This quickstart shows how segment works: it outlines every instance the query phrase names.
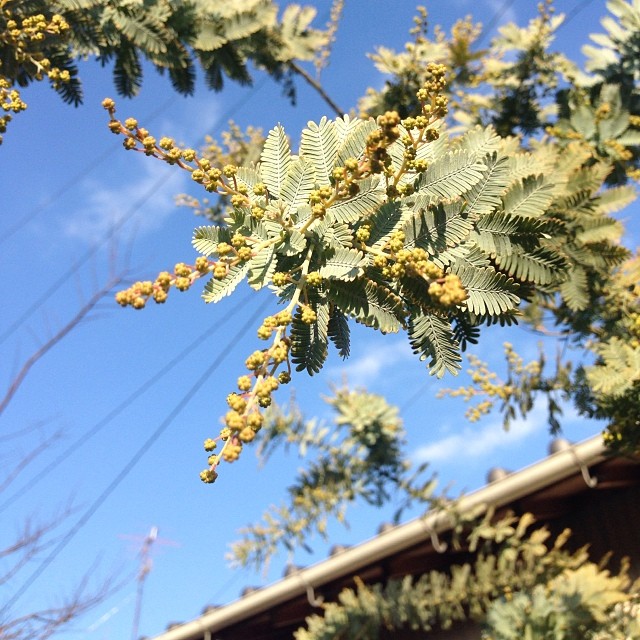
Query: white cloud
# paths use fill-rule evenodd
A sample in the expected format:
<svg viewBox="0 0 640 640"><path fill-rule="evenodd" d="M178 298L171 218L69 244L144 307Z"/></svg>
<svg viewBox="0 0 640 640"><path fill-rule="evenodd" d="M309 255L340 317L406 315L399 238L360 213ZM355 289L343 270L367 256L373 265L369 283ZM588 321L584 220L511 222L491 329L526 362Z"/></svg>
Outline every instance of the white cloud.
<svg viewBox="0 0 640 640"><path fill-rule="evenodd" d="M413 358L409 344L406 340L393 340L388 344L384 344L366 349L365 355L355 358L339 368L335 367L329 370L329 377L334 378L345 378L351 387L370 387L379 379L383 372L388 373L390 367L400 362Z"/></svg>
<svg viewBox="0 0 640 640"><path fill-rule="evenodd" d="M547 428L545 407L539 404L529 414L526 420L518 419L512 422L509 431L505 431L501 421L496 421L480 428L465 427L462 432L442 438L417 449L413 455L414 461L418 463L427 462L445 462L484 457L499 449L507 449L532 434Z"/></svg>
<svg viewBox="0 0 640 640"><path fill-rule="evenodd" d="M229 114L221 113L221 108L223 104L213 92L202 89L196 96L180 103L180 114L178 118L172 116L163 118L158 125L153 124L155 130L175 139L177 143L188 147L199 148L207 134L217 137L220 132L227 129Z"/></svg>
<svg viewBox="0 0 640 640"><path fill-rule="evenodd" d="M135 217L135 234L144 234L159 228L170 214L176 212L175 195L187 191L192 183L187 172L152 158L122 152L126 161L118 161L119 173L113 171L109 178L100 178L93 174L82 182L79 190L81 206L65 220L63 230L67 236L80 239L91 244L103 238L116 227L120 227L125 218L131 219ZM227 123L220 120L220 102L212 93L202 91L202 98L193 98L179 103L179 111L164 116L157 122L152 117L153 130L176 140L177 144L198 148L202 145L206 134L212 133L216 135L226 128Z"/></svg>
<svg viewBox="0 0 640 640"><path fill-rule="evenodd" d="M124 221L135 219L137 233L144 233L158 228L169 214L175 211L174 196L184 188L186 173L153 159L145 158L138 176L121 176L118 185L108 185L93 178L85 179L80 192L85 194L80 208L64 221L64 232L71 237L81 239L88 243L93 243L103 238L117 227L123 226Z"/></svg>

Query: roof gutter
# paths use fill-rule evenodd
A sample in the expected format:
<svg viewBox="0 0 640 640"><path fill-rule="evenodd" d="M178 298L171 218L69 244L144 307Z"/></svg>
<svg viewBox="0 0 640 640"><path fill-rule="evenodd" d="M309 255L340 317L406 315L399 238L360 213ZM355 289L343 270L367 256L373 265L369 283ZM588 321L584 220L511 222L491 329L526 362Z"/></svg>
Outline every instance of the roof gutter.
<svg viewBox="0 0 640 640"><path fill-rule="evenodd" d="M442 533L450 529L452 522L445 512L433 512L383 533L370 540L300 571L270 586L251 593L234 602L157 636L153 640L198 640L203 637L210 638L212 633L268 610L274 606L306 593L312 593L312 589L355 572L365 566L423 541L432 539L434 534ZM481 507L500 507L564 479L587 467L601 461L606 456L601 434L581 443L560 451L538 462L463 497L458 502L458 511L466 513Z"/></svg>

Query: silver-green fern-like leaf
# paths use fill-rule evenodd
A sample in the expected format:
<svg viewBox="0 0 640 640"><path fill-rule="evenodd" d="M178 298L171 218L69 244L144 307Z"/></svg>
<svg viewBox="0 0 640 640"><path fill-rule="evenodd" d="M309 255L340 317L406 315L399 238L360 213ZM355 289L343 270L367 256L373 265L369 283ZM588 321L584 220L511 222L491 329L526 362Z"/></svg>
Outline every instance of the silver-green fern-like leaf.
<svg viewBox="0 0 640 640"><path fill-rule="evenodd" d="M501 273L497 272L492 268L477 268L466 265L456 268L454 272L458 275L468 293L468 298L466 302L467 310L479 316L489 315L494 316L499 316L505 312L515 308L521 301L517 293L519 286L513 279Z"/></svg>
<svg viewBox="0 0 640 640"><path fill-rule="evenodd" d="M423 360L429 358L428 366L430 374L440 378L448 371L455 375L461 368L461 357L458 343L454 336L450 322L445 318L432 314L425 314L419 312L412 315L409 325L408 334L413 351Z"/></svg>
<svg viewBox="0 0 640 640"><path fill-rule="evenodd" d="M568 273L568 277L560 286L560 292L564 301L572 311L579 311L585 309L589 303L589 295L587 273L581 266L574 266Z"/></svg>
<svg viewBox="0 0 640 640"><path fill-rule="evenodd" d="M599 344L594 350L601 359L602 363L586 368L587 378L593 390L598 393L616 397L625 394L640 378L640 348L631 345L615 337L608 342Z"/></svg>
<svg viewBox="0 0 640 640"><path fill-rule="evenodd" d="M230 238L229 230L225 227L211 226L203 226L195 229L192 242L193 247L199 252L206 256L210 256L214 255L220 242L229 242Z"/></svg>
<svg viewBox="0 0 640 640"><path fill-rule="evenodd" d="M359 192L346 200L339 200L327 209L327 219L329 223L337 222L348 223L353 223L369 216L385 201L386 195L382 187L380 179L376 176L358 181Z"/></svg>
<svg viewBox="0 0 640 640"><path fill-rule="evenodd" d="M389 289L368 279L364 280L360 279L353 282L334 281L327 291L327 297L345 314L365 325L386 333L394 333L399 331L404 321L404 310L400 298Z"/></svg>
<svg viewBox="0 0 640 640"><path fill-rule="evenodd" d="M459 140L458 144L460 148L468 151L470 155L480 160L484 160L487 155L492 155L500 150L502 141L500 137L492 126L483 127L477 124L476 127L466 132Z"/></svg>
<svg viewBox="0 0 640 640"><path fill-rule="evenodd" d="M202 296L205 302L210 303L218 302L223 298L231 294L242 281L247 274L249 267L249 263L244 263L235 266L231 266L225 278L221 279L217 279L213 277L206 283Z"/></svg>
<svg viewBox="0 0 640 640"><path fill-rule="evenodd" d="M483 176L463 197L471 214L488 215L502 205L502 197L510 180L509 162L507 156L500 156L495 152L484 157L484 162L487 168Z"/></svg>
<svg viewBox="0 0 640 640"><path fill-rule="evenodd" d="M350 281L361 276L367 263L367 258L363 255L361 251L340 247L335 250L327 259L325 263L319 270L320 275L325 279L333 280Z"/></svg>
<svg viewBox="0 0 640 640"><path fill-rule="evenodd" d="M617 242L623 234L624 228L621 222L609 217L593 217L582 221L582 229L576 234L575 239L576 243L580 245L604 242Z"/></svg>
<svg viewBox="0 0 640 640"><path fill-rule="evenodd" d="M400 230L405 220L409 218L411 214L407 204L400 201L394 201L392 202L387 202L380 206L366 221L370 226L370 232L369 245L376 248L383 246L388 240L391 233Z"/></svg>
<svg viewBox="0 0 640 640"><path fill-rule="evenodd" d="M292 215L296 214L299 208L308 203L309 194L313 189L316 181L315 168L312 162L304 157L300 157L289 164L286 176L281 186L279 196L288 206Z"/></svg>
<svg viewBox="0 0 640 640"><path fill-rule="evenodd" d="M498 256L505 258L512 254L514 245L526 248L534 249L539 246L540 240L544 237L548 226L547 222L539 219L525 218L514 216L508 216L501 212L496 212L479 220L474 231L471 235L472 240L484 251L491 256Z"/></svg>
<svg viewBox="0 0 640 640"><path fill-rule="evenodd" d="M260 176L269 191L269 195L273 198L279 198L281 189L286 178L291 160L291 155L289 142L284 129L281 125L278 125L270 131L264 145L260 160Z"/></svg>
<svg viewBox="0 0 640 640"><path fill-rule="evenodd" d="M257 255L253 256L249 262L249 268L247 276L248 283L253 289L258 290L268 285L276 269L277 263L274 256L274 246L267 246L260 250Z"/></svg>
<svg viewBox="0 0 640 640"><path fill-rule="evenodd" d="M544 285L560 279L564 273L566 266L563 257L542 247L538 247L532 251L521 249L514 251L509 254L503 254L499 253L496 257L496 262L500 269L513 277L522 281Z"/></svg>
<svg viewBox="0 0 640 640"><path fill-rule="evenodd" d="M335 161L337 166L342 166L346 160L351 158L360 159L363 157L366 146L366 140L368 135L377 129L377 125L373 119L367 120L350 120L346 116L345 119L337 119L336 123L338 131L340 143Z"/></svg>
<svg viewBox="0 0 640 640"><path fill-rule="evenodd" d="M350 353L350 331L348 321L346 316L334 306L331 309L327 332L329 338L338 351L339 355L343 358L347 358Z"/></svg>
<svg viewBox="0 0 640 640"><path fill-rule="evenodd" d="M434 162L419 178L417 182L417 192L424 196L433 196L444 199L453 199L463 195L481 180L487 168L485 164L467 151L454 151L443 155Z"/></svg>
<svg viewBox="0 0 640 640"><path fill-rule="evenodd" d="M467 239L473 228L474 218L470 218L464 202L460 201L448 204L432 205L424 209L420 205L423 199L419 198L414 201L414 213L407 217L402 229L405 234L405 246L410 249L417 247L424 249L433 257L441 253L450 247L460 244Z"/></svg>
<svg viewBox="0 0 640 640"><path fill-rule="evenodd" d="M323 117L319 124L309 121L307 128L303 130L300 145L300 154L311 160L315 167L317 184L321 186L329 185L332 171L337 157L339 142L338 134L334 122Z"/></svg>
<svg viewBox="0 0 640 640"><path fill-rule="evenodd" d="M531 176L513 185L504 196L503 201L504 213L515 216L538 217L544 214L553 199L553 185L549 184L543 175L535 177Z"/></svg>
<svg viewBox="0 0 640 640"><path fill-rule="evenodd" d="M635 200L637 196L634 188L629 186L621 186L610 188L598 194L596 201L599 211L608 214L616 212L622 209Z"/></svg>
<svg viewBox="0 0 640 640"><path fill-rule="evenodd" d="M353 246L353 233L350 226L344 223L336 223L330 224L326 217L325 220L319 221L312 229L313 236L321 241L325 247L334 250L340 248L349 248Z"/></svg>
<svg viewBox="0 0 640 640"><path fill-rule="evenodd" d="M325 304L319 304L313 308L316 313L316 321L309 324L302 321L302 312L299 308L294 316L291 328L291 357L297 371L305 370L311 375L320 372L327 356L327 349L329 314L329 306Z"/></svg>

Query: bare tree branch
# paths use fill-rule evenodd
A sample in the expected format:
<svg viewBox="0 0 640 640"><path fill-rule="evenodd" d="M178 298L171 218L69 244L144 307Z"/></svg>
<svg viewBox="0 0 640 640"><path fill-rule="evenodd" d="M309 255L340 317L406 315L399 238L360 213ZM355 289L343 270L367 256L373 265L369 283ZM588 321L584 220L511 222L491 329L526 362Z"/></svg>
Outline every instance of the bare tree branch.
<svg viewBox="0 0 640 640"><path fill-rule="evenodd" d="M4 397L0 403L0 416L5 411L17 391L32 367L54 346L59 342L73 329L79 324L96 305L105 296L116 286L122 282L123 276L117 276L110 279L108 283L94 294L77 312L73 318L69 321L38 349L25 361L17 374L12 381Z"/></svg>
<svg viewBox="0 0 640 640"><path fill-rule="evenodd" d="M4 620L8 613L0 608L0 639L5 640L45 640L60 630L60 628L97 606L118 589L120 585L114 586L107 580L89 594L86 590L92 572L90 570L85 576L73 593L60 605L26 614L12 619Z"/></svg>
<svg viewBox="0 0 640 640"><path fill-rule="evenodd" d="M45 438L36 450L30 454L22 456L20 460L16 463L3 480L0 481L0 493L4 492L26 468L36 460L38 456L47 450L51 444L60 438L62 432L58 431Z"/></svg>
<svg viewBox="0 0 640 640"><path fill-rule="evenodd" d="M338 106L326 92L320 83L315 79L303 68L295 62L290 62L289 65L292 70L303 78L322 98L336 114L337 116L342 117L346 112Z"/></svg>
<svg viewBox="0 0 640 640"><path fill-rule="evenodd" d="M22 525L21 531L17 535L15 540L8 546L0 550L0 560L9 559L13 565L4 570L4 574L0 574L0 585L6 583L12 578L35 557L57 541L49 535L62 524L75 511L69 505L58 515L45 522L35 524L33 519L27 518ZM0 638L5 639L0 634Z"/></svg>

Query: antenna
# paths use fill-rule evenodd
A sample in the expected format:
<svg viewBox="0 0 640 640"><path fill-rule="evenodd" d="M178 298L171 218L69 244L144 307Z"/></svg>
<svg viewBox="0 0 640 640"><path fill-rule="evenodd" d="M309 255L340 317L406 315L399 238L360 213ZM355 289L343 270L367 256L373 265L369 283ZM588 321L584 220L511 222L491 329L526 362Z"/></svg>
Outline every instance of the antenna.
<svg viewBox="0 0 640 640"><path fill-rule="evenodd" d="M152 526L148 534L143 538L138 556L140 560L138 572L136 579L137 583L136 595L131 640L137 640L138 636L145 582L153 567L152 550L155 544L178 546L177 542L170 540L158 539L158 526ZM129 536L123 535L122 538L140 539L140 536Z"/></svg>

